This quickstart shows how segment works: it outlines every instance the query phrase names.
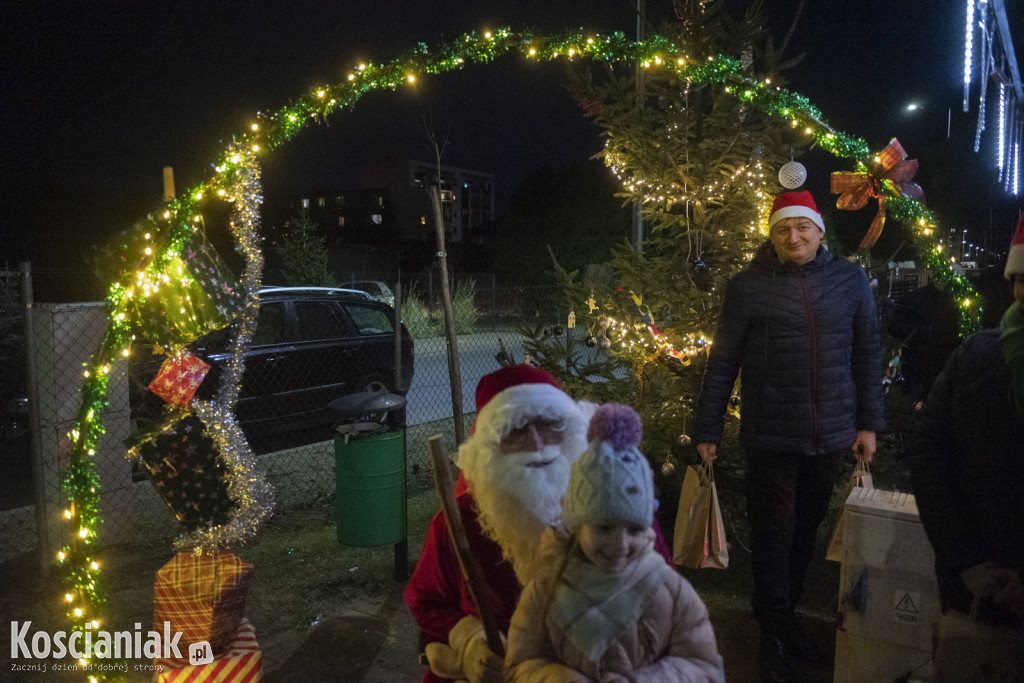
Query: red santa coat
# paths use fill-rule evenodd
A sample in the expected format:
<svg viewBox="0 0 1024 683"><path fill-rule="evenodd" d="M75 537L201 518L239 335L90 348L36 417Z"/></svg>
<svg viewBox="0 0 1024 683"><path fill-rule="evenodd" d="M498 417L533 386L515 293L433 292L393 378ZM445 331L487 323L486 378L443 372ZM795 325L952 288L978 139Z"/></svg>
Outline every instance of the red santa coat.
<svg viewBox="0 0 1024 683"><path fill-rule="evenodd" d="M467 615L479 616L458 563L456 552L448 532L443 512L439 511L431 521L411 579L402 595L421 631L421 647L430 642L448 642L448 633L461 618ZM458 488L456 498L471 549L480 567L485 593L483 598L490 608L501 631L507 631L522 590L511 564L503 558L500 546L484 534L479 524L475 502L470 492ZM655 549L672 565L672 556L656 520L651 523L656 533ZM435 676L428 669L423 678L423 683L434 683L445 680Z"/></svg>
<svg viewBox="0 0 1024 683"><path fill-rule="evenodd" d="M414 572L403 594L404 599L421 630L421 646L436 641L447 643L449 632L460 619L467 615L479 616L458 563L456 553L447 528L443 511L439 511L431 520ZM466 491L456 498L472 551L480 567L484 586L484 599L494 615L500 629L506 633L522 589L509 562L503 559L500 546L484 534L479 524L475 502L471 494ZM432 683L443 680L427 670L423 679L424 683Z"/></svg>

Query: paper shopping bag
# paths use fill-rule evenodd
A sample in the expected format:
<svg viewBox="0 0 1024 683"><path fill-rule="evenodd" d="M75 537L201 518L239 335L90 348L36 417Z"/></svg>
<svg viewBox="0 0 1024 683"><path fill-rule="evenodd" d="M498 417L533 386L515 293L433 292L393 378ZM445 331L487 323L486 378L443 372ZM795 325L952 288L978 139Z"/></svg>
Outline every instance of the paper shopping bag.
<svg viewBox="0 0 1024 683"><path fill-rule="evenodd" d="M692 568L699 568L711 503L711 491L705 480L705 467L698 468L688 465L680 495L673 537L673 559L676 565Z"/></svg>
<svg viewBox="0 0 1024 683"><path fill-rule="evenodd" d="M673 560L678 565L694 569L707 567L726 568L728 561L728 553L725 540L724 528L711 466L703 465L698 468L689 465L684 479L673 537Z"/></svg>
<svg viewBox="0 0 1024 683"><path fill-rule="evenodd" d="M849 481L843 498L844 506L829 543L826 553L826 560L838 562L842 562L843 556L846 512L845 511L845 502L854 488L873 488L872 476L867 463L859 460Z"/></svg>
<svg viewBox="0 0 1024 683"><path fill-rule="evenodd" d="M716 485L714 480L713 471L709 467L710 477L710 510L707 528L705 550L703 554L701 568L717 568L724 569L728 567L729 557L721 508L719 504Z"/></svg>

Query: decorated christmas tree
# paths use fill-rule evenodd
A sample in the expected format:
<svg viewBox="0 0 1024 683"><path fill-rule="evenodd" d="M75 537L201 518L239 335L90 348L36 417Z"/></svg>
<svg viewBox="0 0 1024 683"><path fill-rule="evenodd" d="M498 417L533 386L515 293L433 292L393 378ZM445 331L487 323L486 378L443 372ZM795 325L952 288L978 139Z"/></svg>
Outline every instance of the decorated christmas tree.
<svg viewBox="0 0 1024 683"><path fill-rule="evenodd" d="M642 248L625 241L613 251L608 265L570 273L555 264L557 282L576 315L577 335L559 335L556 328L530 330L530 357L556 374L569 390L601 401L611 398L631 403L641 413L645 427L645 450L656 472L672 476L677 461L686 456L693 409L699 389L707 349L714 331L726 280L747 262L765 237L763 230L772 196L779 190L777 171L803 141L787 120L771 116L731 90L736 77L771 82L785 65L778 64L770 41L760 36L763 17L753 10L736 22L721 11L720 3L688 3L677 22L663 30L687 61L720 71L698 80L641 63L637 69L580 66L572 71L573 93L584 113L600 127L606 144L600 155L622 183L621 198L639 205L646 231ZM587 345L608 350L588 363ZM735 61L722 61L721 55L736 55Z"/></svg>

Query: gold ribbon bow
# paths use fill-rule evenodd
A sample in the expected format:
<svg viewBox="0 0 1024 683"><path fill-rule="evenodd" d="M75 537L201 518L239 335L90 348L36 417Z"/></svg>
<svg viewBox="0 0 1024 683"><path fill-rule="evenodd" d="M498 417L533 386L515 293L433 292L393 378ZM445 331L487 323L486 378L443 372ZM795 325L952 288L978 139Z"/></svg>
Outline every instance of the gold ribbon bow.
<svg viewBox="0 0 1024 683"><path fill-rule="evenodd" d="M878 209L869 229L859 246L863 248L870 248L875 244L883 229L885 218L885 198L886 192L923 202L924 194L922 188L912 181L918 167L918 160L906 160L906 153L896 138L893 138L887 147L875 157L874 161L864 164L869 172L834 172L831 177L831 192L841 194L837 201L837 207L842 210L856 210L864 207L871 196L878 200Z"/></svg>

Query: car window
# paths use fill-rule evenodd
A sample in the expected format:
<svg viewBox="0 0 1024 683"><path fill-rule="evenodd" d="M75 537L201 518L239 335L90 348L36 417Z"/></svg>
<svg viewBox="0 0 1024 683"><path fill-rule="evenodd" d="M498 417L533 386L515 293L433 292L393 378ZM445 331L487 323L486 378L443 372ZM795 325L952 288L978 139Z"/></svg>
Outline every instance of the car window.
<svg viewBox="0 0 1024 683"><path fill-rule="evenodd" d="M261 306L257 328L252 340L252 346L268 345L282 342L284 338L284 318L283 305L279 303L266 303Z"/></svg>
<svg viewBox="0 0 1024 683"><path fill-rule="evenodd" d="M328 302L317 302L296 302L295 307L297 320L301 339L309 341L340 338L348 336L348 329L336 305Z"/></svg>
<svg viewBox="0 0 1024 683"><path fill-rule="evenodd" d="M372 308L365 308L357 306L345 306L360 335L370 335L392 333L394 328L389 318L384 311Z"/></svg>
<svg viewBox="0 0 1024 683"><path fill-rule="evenodd" d="M381 288L374 283L358 283L357 289L364 291L375 297L381 295Z"/></svg>

